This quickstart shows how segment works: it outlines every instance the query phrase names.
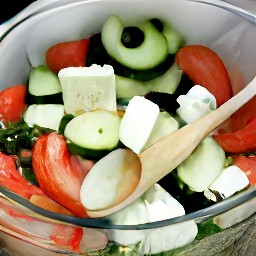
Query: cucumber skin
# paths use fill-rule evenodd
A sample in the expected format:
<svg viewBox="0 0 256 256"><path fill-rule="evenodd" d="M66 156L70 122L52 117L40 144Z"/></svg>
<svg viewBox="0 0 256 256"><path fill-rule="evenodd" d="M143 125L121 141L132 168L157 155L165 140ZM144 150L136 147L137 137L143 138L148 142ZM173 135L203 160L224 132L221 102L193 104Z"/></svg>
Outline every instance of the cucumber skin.
<svg viewBox="0 0 256 256"><path fill-rule="evenodd" d="M72 155L78 155L86 159L92 160L96 161L100 159L108 154L112 151L119 148L123 148L125 146L119 141L115 147L114 148L106 149L99 149L95 150L95 149L84 148L77 145L71 142L69 142L67 143L69 150Z"/></svg>
<svg viewBox="0 0 256 256"><path fill-rule="evenodd" d="M103 45L101 39L101 34L100 33L93 35L90 39L87 56L86 63L87 66L94 64L102 65L107 64L112 66L115 70L115 74L121 76L134 79L140 81L148 81L153 79L161 75L167 71L174 62L174 55L169 54L165 60L157 66L153 68L142 70L138 70L127 67L115 60L108 54Z"/></svg>
<svg viewBox="0 0 256 256"><path fill-rule="evenodd" d="M71 114L65 114L67 115L63 116L60 122L59 128L58 131L59 134L64 135L64 131L67 125L75 116Z"/></svg>
<svg viewBox="0 0 256 256"><path fill-rule="evenodd" d="M28 105L37 104L63 104L62 92L54 94L49 95L37 96L30 94L27 90L27 92L26 96L25 101Z"/></svg>
<svg viewBox="0 0 256 256"><path fill-rule="evenodd" d="M181 82L182 72L175 63L165 72L165 73L158 77L149 81L142 82L137 80L116 75L116 89L117 99L124 98L130 99L134 96L140 95L141 96L145 95L151 92L156 92L167 93L171 94L175 92Z"/></svg>

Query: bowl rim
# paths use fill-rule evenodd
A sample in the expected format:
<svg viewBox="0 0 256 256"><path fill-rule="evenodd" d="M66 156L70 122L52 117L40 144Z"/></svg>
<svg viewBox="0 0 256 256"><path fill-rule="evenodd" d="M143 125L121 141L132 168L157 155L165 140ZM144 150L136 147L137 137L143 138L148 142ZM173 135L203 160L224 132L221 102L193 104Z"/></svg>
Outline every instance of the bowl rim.
<svg viewBox="0 0 256 256"><path fill-rule="evenodd" d="M152 222L140 224L126 225L120 225L112 224L110 220L106 217L98 218L83 218L61 214L52 212L44 209L34 204L22 197L14 193L8 189L0 185L0 193L5 196L3 197L7 200L14 204L22 211L22 207L24 207L31 211L31 217L44 221L48 219L50 222L55 221L60 222L63 224L74 225L82 227L106 229L131 230L141 230L159 228L177 224L192 221L199 223L219 215L236 207L243 205L251 200L256 199L256 186L250 186L248 189L222 201L200 210L180 216L168 219Z"/></svg>
<svg viewBox="0 0 256 256"><path fill-rule="evenodd" d="M18 207L22 210L21 206L23 206L35 213L31 217L44 221L48 219L50 222L55 221L61 222L66 225L74 225L82 227L87 227L105 229L132 230L141 230L159 228L185 222L194 221L198 223L216 216L241 205L251 200L256 197L256 187L252 186L247 190L208 207L197 211L173 218L148 223L131 225L120 225L112 224L111 221L106 218L80 218L51 212L35 205L24 198L14 193L2 186L0 186L0 192L6 200L11 201L12 204L17 203ZM247 11L241 8L226 2L219 0L183 0L185 1L196 2L215 6L224 9L240 16L250 22L256 23L256 14ZM31 14L13 25L0 36L0 42L16 27L30 18L49 13L59 10L68 8L72 6L94 2L106 2L109 0L82 0L71 3L71 2L42 12Z"/></svg>
<svg viewBox="0 0 256 256"><path fill-rule="evenodd" d="M22 13L27 9L31 7L32 3L25 8L19 13L10 19L0 24L0 42L17 26L22 23L26 20L34 16L35 16L53 11L57 9L67 8L71 6L78 5L86 3L95 2L105 2L110 1L108 0L76 0L75 2L71 0L67 0L60 4L61 0L57 0L59 1L55 1L56 5L55 7L53 3L47 3L41 10L37 3L35 5L34 11L30 11L27 15ZM238 15L243 18L253 23L256 23L256 13L251 12L235 5L231 3L232 1L227 2L222 0L182 0L185 1L196 2L210 5L224 9ZM110 0L111 2L116 0ZM51 9L51 4L53 6Z"/></svg>

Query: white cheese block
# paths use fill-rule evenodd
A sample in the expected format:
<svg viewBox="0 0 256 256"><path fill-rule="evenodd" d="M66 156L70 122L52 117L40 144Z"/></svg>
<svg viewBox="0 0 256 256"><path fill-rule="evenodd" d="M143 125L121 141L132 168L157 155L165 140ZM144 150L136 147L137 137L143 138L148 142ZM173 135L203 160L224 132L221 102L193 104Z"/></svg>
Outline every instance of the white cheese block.
<svg viewBox="0 0 256 256"><path fill-rule="evenodd" d="M151 222L159 221L185 215L185 211L183 206L165 190L158 184L154 184L151 188L140 197L129 205L119 211L112 214L108 216L108 219L112 221L113 224L118 225L133 225L146 223Z"/></svg>
<svg viewBox="0 0 256 256"><path fill-rule="evenodd" d="M139 255L149 255L158 253L180 247L193 241L196 236L198 231L196 223L193 221L189 221L165 226L157 228L137 230L136 229L130 230L126 230L114 229L108 230L108 237L110 241L114 241L123 245L129 246L130 245L140 243ZM128 206L118 212L106 217L115 225L122 224L129 225L140 224L157 221L168 219L184 215L185 211L182 205L159 185L155 184L142 196Z"/></svg>
<svg viewBox="0 0 256 256"><path fill-rule="evenodd" d="M148 211L149 221L152 222L168 219L180 216L185 215L185 210L183 206L164 189L158 184L154 184L143 196L143 200L144 198Z"/></svg>
<svg viewBox="0 0 256 256"><path fill-rule="evenodd" d="M82 111L86 111L86 112L100 109L104 109L110 111L116 111L116 88L114 71L111 65L106 65L102 66L94 64L89 67L71 67L62 69L58 74L62 88L63 98L65 108L65 112L69 114L74 114L78 113Z"/></svg>
<svg viewBox="0 0 256 256"><path fill-rule="evenodd" d="M107 216L107 219L111 221L113 225L136 225L140 224L147 223L149 222L148 215L148 211L146 206L144 200L140 197L130 204L124 208L114 213Z"/></svg>
<svg viewBox="0 0 256 256"><path fill-rule="evenodd" d="M126 146L138 154L143 150L150 136L160 112L158 105L148 100L142 96L134 96L130 101L127 107L124 115L122 119L120 124L119 137L121 142Z"/></svg>
<svg viewBox="0 0 256 256"><path fill-rule="evenodd" d="M52 129L58 131L59 126L61 119L64 115L64 105L58 104L45 104L39 105L33 104L28 107L23 116L25 122L32 126L35 124L39 126Z"/></svg>
<svg viewBox="0 0 256 256"><path fill-rule="evenodd" d="M190 123L200 118L216 109L216 100L213 94L212 94L205 88L199 85L195 85L190 89L186 95L181 95L177 98L177 102L178 102L180 106L177 110L177 113L180 117L182 119L187 123Z"/></svg>
<svg viewBox="0 0 256 256"><path fill-rule="evenodd" d="M216 202L218 200L213 192L218 192L222 198L223 199L227 198L236 193L237 192L241 191L249 185L249 180L246 174L238 167L234 165L224 169L217 179L214 181L208 189L204 191L204 195L209 199Z"/></svg>

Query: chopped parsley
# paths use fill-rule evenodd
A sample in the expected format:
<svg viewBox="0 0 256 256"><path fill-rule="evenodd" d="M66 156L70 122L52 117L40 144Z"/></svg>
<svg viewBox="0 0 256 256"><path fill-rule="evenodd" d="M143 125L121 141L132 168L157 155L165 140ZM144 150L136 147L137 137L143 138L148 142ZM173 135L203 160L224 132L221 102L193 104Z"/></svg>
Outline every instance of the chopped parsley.
<svg viewBox="0 0 256 256"><path fill-rule="evenodd" d="M33 146L37 138L43 133L48 133L50 130L35 125L31 128L23 119L22 121L15 123L9 123L4 127L0 129L0 151L10 155L12 154L16 154L18 152L22 149L31 149Z"/></svg>

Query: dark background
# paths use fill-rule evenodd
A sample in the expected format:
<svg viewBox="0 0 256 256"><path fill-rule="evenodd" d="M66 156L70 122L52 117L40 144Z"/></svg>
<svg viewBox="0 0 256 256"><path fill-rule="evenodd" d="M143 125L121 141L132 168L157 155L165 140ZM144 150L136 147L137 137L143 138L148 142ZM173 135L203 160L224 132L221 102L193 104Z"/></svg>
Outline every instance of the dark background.
<svg viewBox="0 0 256 256"><path fill-rule="evenodd" d="M27 6L34 1L30 0L18 0L14 1L10 0L0 0L0 24L6 20L10 19L11 18L16 15L16 14Z"/></svg>

